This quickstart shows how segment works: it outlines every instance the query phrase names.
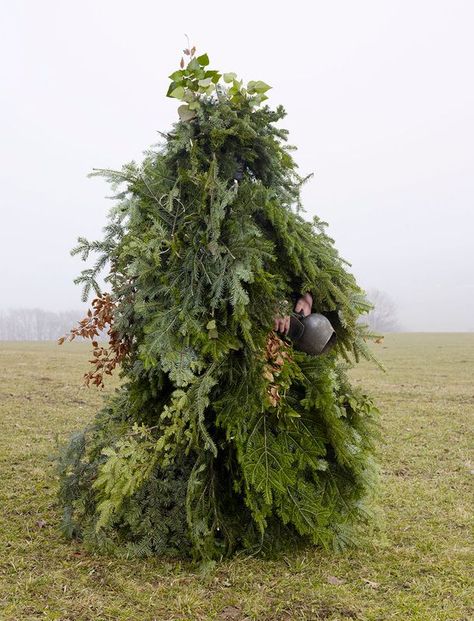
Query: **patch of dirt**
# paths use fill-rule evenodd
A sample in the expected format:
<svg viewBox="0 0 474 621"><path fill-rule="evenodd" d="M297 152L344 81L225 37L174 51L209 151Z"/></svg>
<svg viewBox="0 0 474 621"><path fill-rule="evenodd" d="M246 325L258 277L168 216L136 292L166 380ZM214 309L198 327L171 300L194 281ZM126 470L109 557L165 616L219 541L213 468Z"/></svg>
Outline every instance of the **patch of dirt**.
<svg viewBox="0 0 474 621"><path fill-rule="evenodd" d="M249 618L245 616L241 608L236 606L231 605L225 607L219 614L216 621L245 621Z"/></svg>
<svg viewBox="0 0 474 621"><path fill-rule="evenodd" d="M404 467L402 467L394 471L394 475L397 476L402 477L406 477L410 475L410 471L406 468Z"/></svg>
<svg viewBox="0 0 474 621"><path fill-rule="evenodd" d="M282 612L277 615L265 617L265 621L324 621L328 619L338 619L342 621L352 619L360 619L359 614L356 610L338 604L324 603L320 602L311 604L301 602L300 604L296 603L292 604L290 608Z"/></svg>

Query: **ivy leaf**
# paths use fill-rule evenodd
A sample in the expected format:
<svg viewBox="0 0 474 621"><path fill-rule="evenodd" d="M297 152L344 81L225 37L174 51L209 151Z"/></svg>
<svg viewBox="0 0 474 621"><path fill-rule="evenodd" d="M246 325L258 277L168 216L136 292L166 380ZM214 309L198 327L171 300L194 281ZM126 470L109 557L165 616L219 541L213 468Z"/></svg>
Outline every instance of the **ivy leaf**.
<svg viewBox="0 0 474 621"><path fill-rule="evenodd" d="M209 63L209 58L207 54L203 54L196 59L200 66L207 66Z"/></svg>

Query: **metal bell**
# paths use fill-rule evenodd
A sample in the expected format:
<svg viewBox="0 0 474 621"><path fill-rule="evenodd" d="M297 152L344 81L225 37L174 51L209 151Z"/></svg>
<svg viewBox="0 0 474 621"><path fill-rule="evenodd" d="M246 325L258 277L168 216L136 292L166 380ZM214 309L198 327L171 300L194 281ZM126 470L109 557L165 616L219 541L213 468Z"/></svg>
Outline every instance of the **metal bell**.
<svg viewBox="0 0 474 621"><path fill-rule="evenodd" d="M287 335L293 342L295 348L308 354L315 356L326 353L336 345L336 333L328 318L319 313L312 313L306 316L302 314L290 317L290 326Z"/></svg>

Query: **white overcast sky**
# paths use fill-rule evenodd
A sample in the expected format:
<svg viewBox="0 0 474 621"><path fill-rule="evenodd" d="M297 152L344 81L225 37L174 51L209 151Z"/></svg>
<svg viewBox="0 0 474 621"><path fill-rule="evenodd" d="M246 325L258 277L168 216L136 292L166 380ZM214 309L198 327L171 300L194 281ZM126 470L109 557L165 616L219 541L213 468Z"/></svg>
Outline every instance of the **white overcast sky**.
<svg viewBox="0 0 474 621"><path fill-rule="evenodd" d="M474 330L473 230L474 226L474 2L466 0L350 0L281 2L276 0L225 2L210 1L102 0L74 2L67 0L2 1L0 11L0 129L1 133L0 308L39 307L51 310L81 308L80 288L71 282L85 265L68 254L78 235L99 238L111 202L104 197L110 192L104 181L85 177L93 167L118 168L158 141L156 130L166 131L177 118L175 101L165 97L169 74L177 68L187 33L200 52L208 52L212 68L235 72L246 81L259 78L272 85L269 105L284 104L288 115L280 125L288 128L301 174L316 173L303 192L308 217L316 213L329 223L329 232L363 287L385 290L397 303L400 321L406 330Z"/></svg>

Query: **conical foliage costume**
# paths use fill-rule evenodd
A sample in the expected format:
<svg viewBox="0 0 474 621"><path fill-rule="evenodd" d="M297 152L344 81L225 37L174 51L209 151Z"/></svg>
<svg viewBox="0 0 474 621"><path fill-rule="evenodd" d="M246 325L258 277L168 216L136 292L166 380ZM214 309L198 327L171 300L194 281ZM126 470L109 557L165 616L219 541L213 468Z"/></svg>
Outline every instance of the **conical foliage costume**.
<svg viewBox="0 0 474 621"><path fill-rule="evenodd" d="M377 411L369 397L351 386L345 370L361 356L369 357L366 328L357 320L369 308L364 295L325 231L325 224L316 217L310 222L301 216L300 190L304 182L286 144L287 131L274 125L286 114L280 105L274 110L263 103L269 88L264 82L250 82L245 86L233 75L210 70L207 55L197 56L187 49L188 63L172 74L168 95L181 100L178 120L159 146L147 152L142 163L125 165L120 172L97 170L113 184L117 194L102 241L90 242L80 237L76 252L86 261L91 252L97 252L97 262L75 280L84 284L84 300L92 289L96 292L90 313L69 336L93 337L94 370L86 374L87 381L99 385L118 363L123 381L86 429L73 435L58 457L64 534L83 540L91 548L126 556L160 554L210 559L226 557L239 549L254 551L279 550L299 542L337 548L354 541L358 528L370 519L370 504L378 469L373 456L378 427ZM337 334L337 346L325 355L312 356L298 350L287 338L273 331L275 315L290 312L295 294L311 291L314 311L327 315ZM96 275L106 264L111 268L105 279L111 291L101 292ZM103 328L108 328L108 349L94 340Z"/></svg>

